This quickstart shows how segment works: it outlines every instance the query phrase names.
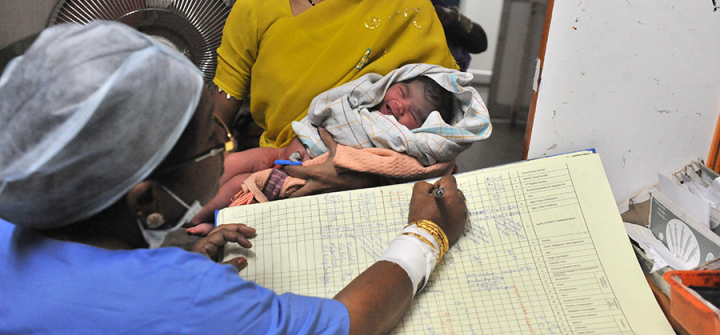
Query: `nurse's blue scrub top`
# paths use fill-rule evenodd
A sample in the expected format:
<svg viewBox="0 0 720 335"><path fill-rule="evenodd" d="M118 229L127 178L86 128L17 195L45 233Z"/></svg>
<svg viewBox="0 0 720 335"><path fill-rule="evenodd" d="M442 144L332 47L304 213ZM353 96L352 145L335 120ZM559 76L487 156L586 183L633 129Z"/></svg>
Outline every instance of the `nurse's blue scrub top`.
<svg viewBox="0 0 720 335"><path fill-rule="evenodd" d="M331 334L347 334L349 330L349 318L347 310L343 304L334 300L289 294L277 295L272 291L240 278L233 267L214 263L204 256L175 248L146 249L123 251L106 250L82 244L53 240L28 229L18 229L13 224L0 220L0 324L0 333L127 334L299 334L308 333Z"/></svg>

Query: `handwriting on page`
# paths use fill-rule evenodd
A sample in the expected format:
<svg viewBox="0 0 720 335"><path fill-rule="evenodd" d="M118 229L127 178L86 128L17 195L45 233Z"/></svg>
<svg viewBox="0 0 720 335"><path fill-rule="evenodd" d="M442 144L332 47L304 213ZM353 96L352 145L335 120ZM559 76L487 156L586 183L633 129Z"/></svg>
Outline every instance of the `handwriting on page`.
<svg viewBox="0 0 720 335"><path fill-rule="evenodd" d="M469 220L463 235L438 265L423 292L413 301L409 311L395 329L393 333L460 334L582 334L632 332L609 284L589 231L569 172L562 163L552 168L460 175L457 183L467 197ZM297 199L293 201L254 205L234 212L238 219L258 229L252 253L242 251L249 259L249 266L240 275L276 291L327 297L332 297L383 254L389 243L407 223L412 186L399 185L389 188L362 190Z"/></svg>

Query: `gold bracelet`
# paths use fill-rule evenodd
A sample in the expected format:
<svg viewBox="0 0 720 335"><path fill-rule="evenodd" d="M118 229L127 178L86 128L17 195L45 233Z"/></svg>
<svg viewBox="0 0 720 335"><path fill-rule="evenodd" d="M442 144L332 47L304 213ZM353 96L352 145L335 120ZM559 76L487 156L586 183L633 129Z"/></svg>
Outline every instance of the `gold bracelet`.
<svg viewBox="0 0 720 335"><path fill-rule="evenodd" d="M419 234L412 232L405 232L400 235L402 235L415 236L423 242L430 246L433 250L437 250L437 248L428 240L423 236Z"/></svg>
<svg viewBox="0 0 720 335"><path fill-rule="evenodd" d="M439 254L438 261L446 254L449 249L449 241L444 231L438 225L431 221L427 220L417 220L407 225L415 225L419 228L427 232L435 238L438 243L440 250Z"/></svg>
<svg viewBox="0 0 720 335"><path fill-rule="evenodd" d="M449 240L447 236L443 230L438 225L431 221L427 220L418 220L413 222L417 227L426 231L433 235L437 234L439 238L438 239L438 243L441 247L441 253L444 255L449 249Z"/></svg>

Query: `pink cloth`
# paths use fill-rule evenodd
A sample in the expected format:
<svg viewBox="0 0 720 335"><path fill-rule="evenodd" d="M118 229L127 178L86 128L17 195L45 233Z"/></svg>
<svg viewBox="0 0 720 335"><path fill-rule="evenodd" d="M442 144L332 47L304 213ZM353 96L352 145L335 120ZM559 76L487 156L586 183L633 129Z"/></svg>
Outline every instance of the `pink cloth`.
<svg viewBox="0 0 720 335"><path fill-rule="evenodd" d="M439 177L445 175L452 174L455 168L455 160L437 163L426 168L417 160L409 155L398 153L390 149L374 148L356 149L348 146L338 145L335 157L333 161L336 167L359 172L374 174L386 178L392 183L399 183ZM229 207L269 201L263 193L266 184L272 173L272 169L268 169L253 174L244 181L240 192L234 196ZM287 177L278 198L283 199L288 197L295 191L305 185L305 180L292 177ZM303 166L312 166L323 163L327 158L328 152L316 158L303 162Z"/></svg>

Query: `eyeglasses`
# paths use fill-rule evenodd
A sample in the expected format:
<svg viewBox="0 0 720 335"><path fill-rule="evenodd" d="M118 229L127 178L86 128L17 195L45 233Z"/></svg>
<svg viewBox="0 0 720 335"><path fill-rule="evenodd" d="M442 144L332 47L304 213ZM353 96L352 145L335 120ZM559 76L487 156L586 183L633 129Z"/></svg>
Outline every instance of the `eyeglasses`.
<svg viewBox="0 0 720 335"><path fill-rule="evenodd" d="M213 114L213 119L218 125L222 127L224 131L225 141L224 143L196 156L189 158L182 162L156 171L154 172L161 174L171 172L190 164L199 162L204 160L226 152L232 152L234 149L234 141L231 132L227 126L220 118Z"/></svg>

